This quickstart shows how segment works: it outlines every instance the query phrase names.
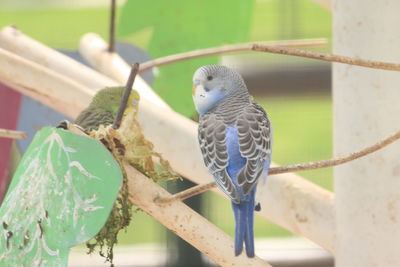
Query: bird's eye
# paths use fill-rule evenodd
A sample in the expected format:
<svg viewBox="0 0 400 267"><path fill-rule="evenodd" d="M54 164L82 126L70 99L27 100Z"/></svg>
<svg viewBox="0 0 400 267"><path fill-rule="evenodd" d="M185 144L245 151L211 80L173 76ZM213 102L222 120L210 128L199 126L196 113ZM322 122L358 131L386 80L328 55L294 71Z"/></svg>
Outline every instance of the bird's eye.
<svg viewBox="0 0 400 267"><path fill-rule="evenodd" d="M207 76L207 80L210 81L214 78L211 76Z"/></svg>

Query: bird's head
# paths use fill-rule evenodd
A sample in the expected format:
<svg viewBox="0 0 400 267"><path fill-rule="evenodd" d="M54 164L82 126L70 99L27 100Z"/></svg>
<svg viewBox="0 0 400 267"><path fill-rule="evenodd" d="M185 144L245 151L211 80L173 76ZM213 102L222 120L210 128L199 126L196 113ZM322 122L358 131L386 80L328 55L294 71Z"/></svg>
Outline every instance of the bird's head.
<svg viewBox="0 0 400 267"><path fill-rule="evenodd" d="M236 71L224 66L210 65L201 67L194 72L193 81L192 94L194 103L197 111L201 115L214 107L227 96L237 93L247 93L247 88L241 76Z"/></svg>
<svg viewBox="0 0 400 267"><path fill-rule="evenodd" d="M95 95L92 101L91 106L104 109L110 112L115 116L118 110L121 100L124 89L124 87L119 86L117 87L108 87L101 90ZM130 96L128 100L128 104L124 114L125 115L131 111L138 103L140 97L137 91L132 90Z"/></svg>

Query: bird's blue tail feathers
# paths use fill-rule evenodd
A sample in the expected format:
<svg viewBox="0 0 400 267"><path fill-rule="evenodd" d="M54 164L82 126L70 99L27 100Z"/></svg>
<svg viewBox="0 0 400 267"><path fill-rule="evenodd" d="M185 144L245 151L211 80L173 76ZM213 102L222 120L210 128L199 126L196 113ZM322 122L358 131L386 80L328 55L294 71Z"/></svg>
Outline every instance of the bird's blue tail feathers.
<svg viewBox="0 0 400 267"><path fill-rule="evenodd" d="M250 194L249 199L245 201L242 201L238 204L232 202L232 206L234 213L236 225L235 228L235 257L241 254L243 250L243 242L245 246L246 253L248 257L254 257L254 234L253 229L254 221L254 217L255 199L254 201L255 189Z"/></svg>

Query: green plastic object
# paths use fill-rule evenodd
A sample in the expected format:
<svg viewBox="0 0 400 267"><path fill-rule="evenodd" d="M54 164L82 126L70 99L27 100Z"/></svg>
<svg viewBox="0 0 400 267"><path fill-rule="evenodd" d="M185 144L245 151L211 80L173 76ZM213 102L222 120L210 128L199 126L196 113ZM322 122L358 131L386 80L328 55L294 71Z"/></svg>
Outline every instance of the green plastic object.
<svg viewBox="0 0 400 267"><path fill-rule="evenodd" d="M128 0L122 10L118 31L118 35L135 43L140 42L139 38L132 38L134 34L144 30L150 32L151 36L147 47L143 47L154 58L160 57L192 50L242 42L247 42L249 39L254 0L184 0L153 1L133 0ZM154 82L153 87L162 98L177 111L186 116L190 117L196 114L191 96L192 78L194 71L202 65L219 64L219 56L208 56L210 57L188 60L160 67L156 78Z"/></svg>
<svg viewBox="0 0 400 267"><path fill-rule="evenodd" d="M8 191L0 210L0 266L67 266L68 257L70 248L91 238L103 227L112 208L119 191L123 178L120 167L106 148L98 141L56 128L46 127L38 132L23 157L15 173Z"/></svg>

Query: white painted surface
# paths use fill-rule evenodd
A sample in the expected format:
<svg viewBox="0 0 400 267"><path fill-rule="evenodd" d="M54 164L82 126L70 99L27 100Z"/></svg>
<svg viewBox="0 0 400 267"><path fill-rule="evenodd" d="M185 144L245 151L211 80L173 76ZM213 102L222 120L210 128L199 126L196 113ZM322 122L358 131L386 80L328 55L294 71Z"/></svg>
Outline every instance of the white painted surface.
<svg viewBox="0 0 400 267"><path fill-rule="evenodd" d="M336 249L336 265L340 267L367 266L400 266L400 151L400 144L395 144L367 157L335 168ZM334 150L336 156L355 151L400 129L400 73L335 64L333 75L334 121ZM400 23L400 1L396 0L377 1L373 0L335 0L334 5L334 53L342 55L392 62L400 62L400 32L397 27Z"/></svg>

